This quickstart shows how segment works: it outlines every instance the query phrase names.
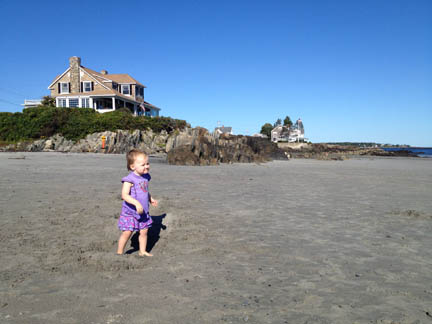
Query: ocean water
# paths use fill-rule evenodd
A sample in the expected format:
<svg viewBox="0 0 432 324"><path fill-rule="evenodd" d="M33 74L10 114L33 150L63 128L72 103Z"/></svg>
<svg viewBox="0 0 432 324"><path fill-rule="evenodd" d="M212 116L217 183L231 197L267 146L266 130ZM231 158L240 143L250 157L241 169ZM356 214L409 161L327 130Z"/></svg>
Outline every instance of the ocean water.
<svg viewBox="0 0 432 324"><path fill-rule="evenodd" d="M399 151L404 150L412 152L415 154L416 154L421 157L425 157L432 158L432 148L430 147L425 148L419 147L398 148L393 148L389 147L390 148L383 148L383 150L388 151Z"/></svg>

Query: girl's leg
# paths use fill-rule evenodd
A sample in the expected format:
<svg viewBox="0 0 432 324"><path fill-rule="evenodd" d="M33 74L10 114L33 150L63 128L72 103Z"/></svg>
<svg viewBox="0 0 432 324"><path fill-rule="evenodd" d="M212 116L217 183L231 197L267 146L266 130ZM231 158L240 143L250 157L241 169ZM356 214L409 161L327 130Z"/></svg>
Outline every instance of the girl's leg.
<svg viewBox="0 0 432 324"><path fill-rule="evenodd" d="M139 255L142 256L154 256L146 251L147 243L147 239L148 229L142 229L144 230L140 230L139 239Z"/></svg>
<svg viewBox="0 0 432 324"><path fill-rule="evenodd" d="M118 243L118 247L117 254L123 254L125 246L130 237L132 233L132 231L123 231L119 239Z"/></svg>

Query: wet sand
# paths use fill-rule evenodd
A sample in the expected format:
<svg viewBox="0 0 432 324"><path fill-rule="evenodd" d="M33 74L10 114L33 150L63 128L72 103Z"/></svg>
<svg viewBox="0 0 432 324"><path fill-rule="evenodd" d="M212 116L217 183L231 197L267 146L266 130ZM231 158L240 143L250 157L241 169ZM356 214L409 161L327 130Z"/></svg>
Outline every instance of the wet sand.
<svg viewBox="0 0 432 324"><path fill-rule="evenodd" d="M152 158L150 192L160 203L160 208L150 210L156 224L151 231L152 258L140 258L136 251L123 256L114 255L119 234L116 225L121 205L121 177L127 174L124 155L41 153L0 153L0 323L336 323L432 323L432 159L398 158L368 158L343 161L293 160L260 164L240 164L205 167L170 166L157 157Z"/></svg>

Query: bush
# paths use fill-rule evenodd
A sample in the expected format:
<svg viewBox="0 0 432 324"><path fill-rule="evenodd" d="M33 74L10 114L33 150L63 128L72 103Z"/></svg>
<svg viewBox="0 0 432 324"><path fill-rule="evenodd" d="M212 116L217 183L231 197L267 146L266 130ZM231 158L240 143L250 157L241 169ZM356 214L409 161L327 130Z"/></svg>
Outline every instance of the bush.
<svg viewBox="0 0 432 324"><path fill-rule="evenodd" d="M43 96L41 102L41 106L54 107L56 107L56 99L54 97L48 96Z"/></svg>
<svg viewBox="0 0 432 324"><path fill-rule="evenodd" d="M269 123L265 123L262 127L260 133L266 135L267 137L267 138L271 139L271 131L273 130L273 126Z"/></svg>
<svg viewBox="0 0 432 324"><path fill-rule="evenodd" d="M153 117L142 116L136 117L124 110L119 110L102 114L98 113L90 108L61 108L41 106L39 107L24 109L22 113L16 113L0 112L0 141L19 141L31 139L38 139L42 137L49 137L59 133L67 139L76 141L92 133L106 131L115 131L119 129L128 130L140 129L141 130L151 129L158 133L164 130L170 133L175 130L190 126L186 121L174 119L167 117Z"/></svg>

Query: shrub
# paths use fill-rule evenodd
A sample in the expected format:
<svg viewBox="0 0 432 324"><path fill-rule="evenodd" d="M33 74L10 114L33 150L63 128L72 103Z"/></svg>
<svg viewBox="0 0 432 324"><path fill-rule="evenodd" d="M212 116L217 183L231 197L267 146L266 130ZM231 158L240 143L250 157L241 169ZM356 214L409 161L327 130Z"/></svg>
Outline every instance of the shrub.
<svg viewBox="0 0 432 324"><path fill-rule="evenodd" d="M102 114L98 113L90 108L61 108L41 106L37 107L24 109L22 113L16 113L0 112L0 141L17 141L29 139L37 139L43 137L49 137L55 134L60 134L70 140L78 140L92 133L106 131L116 131L117 129L130 130L138 129L143 130L151 129L155 132L158 133L164 130L170 133L175 130L190 126L186 121L174 119L167 117L151 117L143 116L135 117L129 111L123 110L119 110Z"/></svg>

